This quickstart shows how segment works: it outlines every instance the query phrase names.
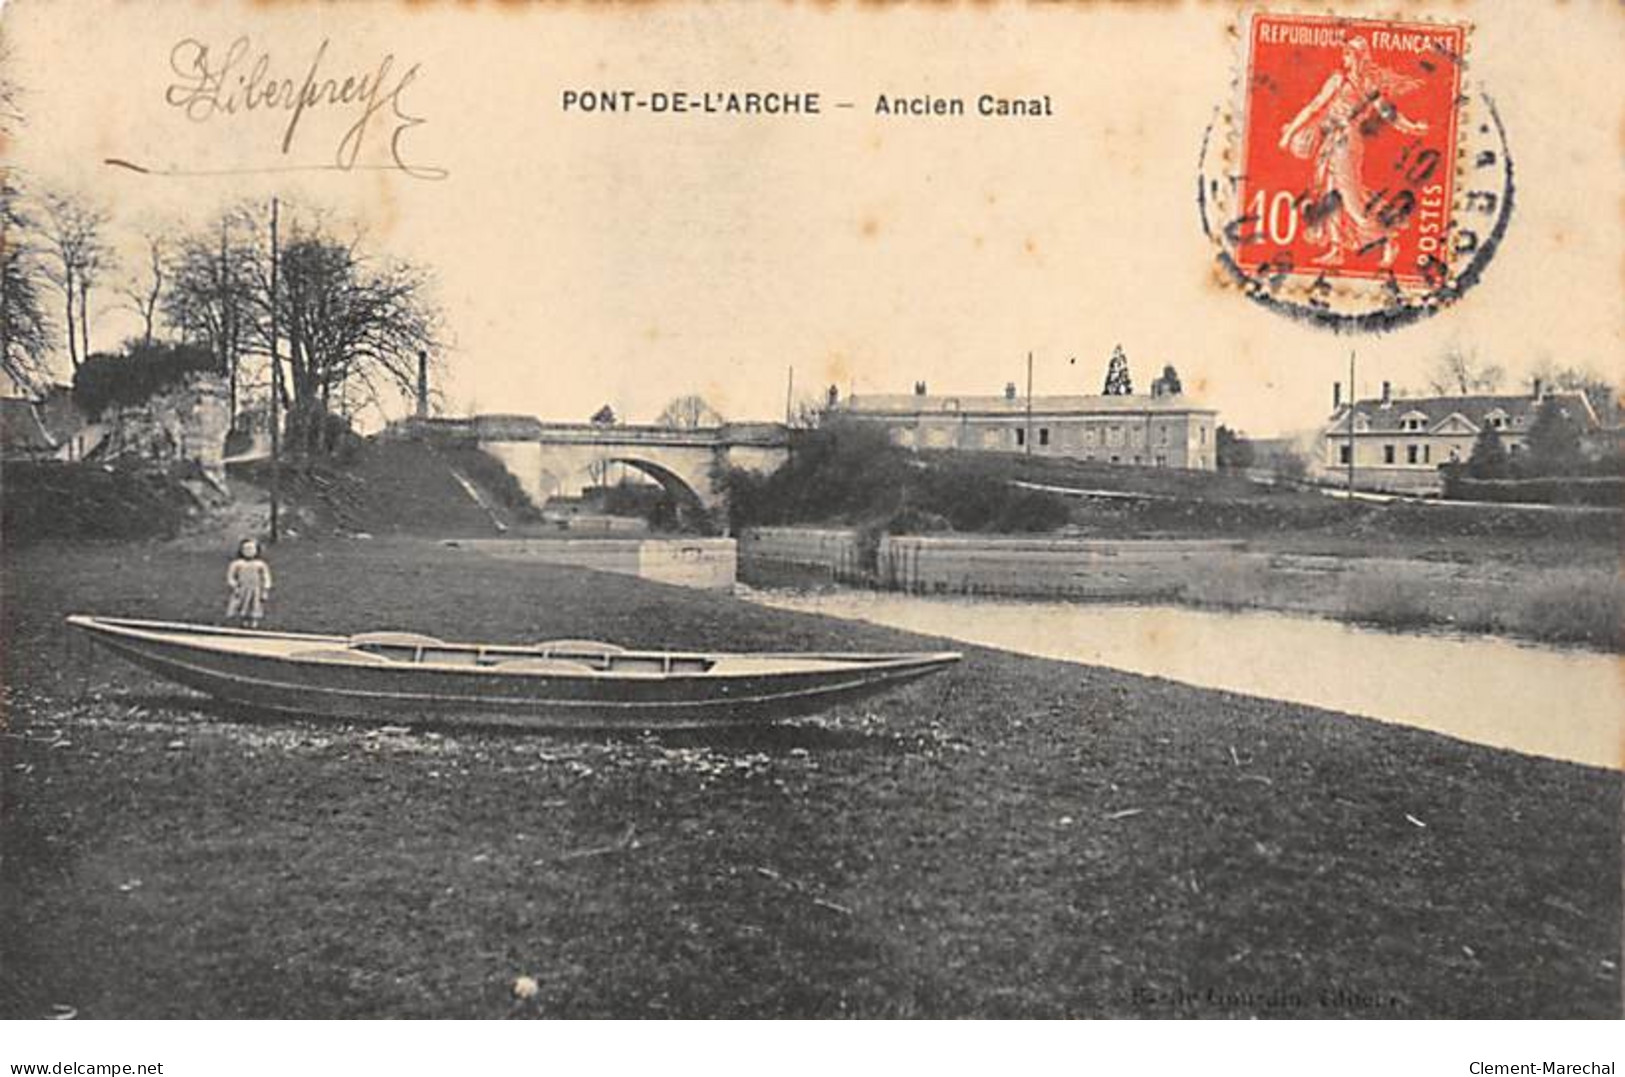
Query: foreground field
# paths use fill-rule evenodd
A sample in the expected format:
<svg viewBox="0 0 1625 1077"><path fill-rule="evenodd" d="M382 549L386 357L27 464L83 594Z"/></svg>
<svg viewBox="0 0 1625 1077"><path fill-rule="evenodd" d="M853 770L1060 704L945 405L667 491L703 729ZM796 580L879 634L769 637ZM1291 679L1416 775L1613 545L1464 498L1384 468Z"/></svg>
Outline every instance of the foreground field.
<svg viewBox="0 0 1625 1077"><path fill-rule="evenodd" d="M71 610L212 620L222 603L223 554L164 545L60 546L9 552L3 575L4 732L0 748L0 1016L46 1016L59 1006L84 1017L1111 1016L1618 1016L1620 1012L1620 775L1504 753L1402 728L1083 667L975 650L948 676L816 721L749 734L558 738L323 725L223 711L69 642L59 619ZM744 648L897 648L919 643L898 633L753 608L724 597L544 566L517 567L420 541L288 544L275 550L277 623L321 631L401 626L456 638L519 640L589 635L630 643ZM514 998L519 976L535 978L534 997Z"/></svg>

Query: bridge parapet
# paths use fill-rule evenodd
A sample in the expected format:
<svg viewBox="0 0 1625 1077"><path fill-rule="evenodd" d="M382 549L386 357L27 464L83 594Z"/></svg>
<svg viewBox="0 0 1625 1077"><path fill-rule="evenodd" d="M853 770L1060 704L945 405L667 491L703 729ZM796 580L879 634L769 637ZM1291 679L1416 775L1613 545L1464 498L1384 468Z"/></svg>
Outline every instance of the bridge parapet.
<svg viewBox="0 0 1625 1077"><path fill-rule="evenodd" d="M589 423L546 422L533 416L502 414L486 414L464 418L406 418L390 425L390 433L396 436L440 438L486 442L542 442L608 446L661 445L725 447L731 445L782 447L788 444L788 428L779 423L759 422L727 423L712 427L678 428L647 424L602 425Z"/></svg>
<svg viewBox="0 0 1625 1077"><path fill-rule="evenodd" d="M718 428L720 440L727 444L769 447L786 447L789 443L789 428L783 424L770 422L737 422L724 424Z"/></svg>
<svg viewBox="0 0 1625 1077"><path fill-rule="evenodd" d="M463 418L410 418L390 425L387 436L476 445L500 461L538 505L557 495L573 496L583 489L603 483L608 464L622 464L644 472L684 502L708 512L725 507L726 491L717 480L721 471L732 467L769 474L785 462L789 454L789 429L777 423L732 423L689 429L650 425L609 425L545 422L533 416L492 414Z"/></svg>

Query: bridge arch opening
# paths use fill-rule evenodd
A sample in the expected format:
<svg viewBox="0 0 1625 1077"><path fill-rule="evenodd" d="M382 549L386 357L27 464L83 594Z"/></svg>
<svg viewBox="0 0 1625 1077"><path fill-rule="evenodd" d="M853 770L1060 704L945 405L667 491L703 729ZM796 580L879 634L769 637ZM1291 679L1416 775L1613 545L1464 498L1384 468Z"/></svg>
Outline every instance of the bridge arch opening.
<svg viewBox="0 0 1625 1077"><path fill-rule="evenodd" d="M676 507L678 523L682 529L710 533L716 530L715 519L700 493L681 475L669 468L650 460L627 456L607 457L607 462L619 463L639 471L657 482L672 499Z"/></svg>

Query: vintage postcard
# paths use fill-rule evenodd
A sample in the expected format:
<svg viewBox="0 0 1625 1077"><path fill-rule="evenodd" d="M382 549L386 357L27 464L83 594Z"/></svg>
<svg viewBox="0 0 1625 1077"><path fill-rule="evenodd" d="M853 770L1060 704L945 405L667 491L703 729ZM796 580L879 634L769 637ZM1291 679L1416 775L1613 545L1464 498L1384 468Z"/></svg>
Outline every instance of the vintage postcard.
<svg viewBox="0 0 1625 1077"><path fill-rule="evenodd" d="M125 3L10 0L0 14L3 469L0 473L0 1015L16 1018L1617 1018L1621 1015L1622 497L1625 19L1617 7L1574 3L750 4Z"/></svg>

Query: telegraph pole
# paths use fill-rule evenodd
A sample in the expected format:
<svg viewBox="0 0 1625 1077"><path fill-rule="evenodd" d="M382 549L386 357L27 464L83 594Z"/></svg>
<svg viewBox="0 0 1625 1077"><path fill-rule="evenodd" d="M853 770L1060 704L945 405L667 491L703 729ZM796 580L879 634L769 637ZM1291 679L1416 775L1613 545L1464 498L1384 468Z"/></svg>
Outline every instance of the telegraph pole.
<svg viewBox="0 0 1625 1077"><path fill-rule="evenodd" d="M1033 435L1032 422L1033 398L1033 352L1029 350L1027 358L1027 374L1025 420L1025 453L1029 458L1032 454Z"/></svg>
<svg viewBox="0 0 1625 1077"><path fill-rule="evenodd" d="M1355 421L1357 394L1355 385L1356 367L1355 349L1351 349L1349 361L1349 396L1347 422L1348 431L1347 498L1352 503L1354 496L1355 474Z"/></svg>
<svg viewBox="0 0 1625 1077"><path fill-rule="evenodd" d="M792 425L792 406L794 379L794 368L791 364L788 369L788 376L785 409L785 425L788 426Z"/></svg>
<svg viewBox="0 0 1625 1077"><path fill-rule="evenodd" d="M278 351L278 284L279 262L278 227L279 199L273 196L271 203L270 233L271 243L270 300L270 340L271 386L270 422L271 446L270 527L270 541L275 544L279 538L280 469L280 411L281 381Z"/></svg>

